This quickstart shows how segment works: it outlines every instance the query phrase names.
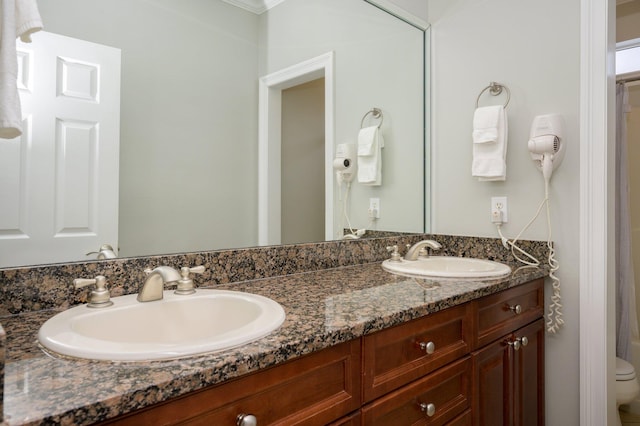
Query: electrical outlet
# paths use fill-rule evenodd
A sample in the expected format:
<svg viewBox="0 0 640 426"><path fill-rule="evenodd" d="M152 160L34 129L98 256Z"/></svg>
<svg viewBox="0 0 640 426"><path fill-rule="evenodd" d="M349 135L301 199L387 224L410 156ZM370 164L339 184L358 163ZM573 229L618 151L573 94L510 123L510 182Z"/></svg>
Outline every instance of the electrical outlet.
<svg viewBox="0 0 640 426"><path fill-rule="evenodd" d="M368 214L370 218L380 219L380 199L378 198L370 198L369 201L369 211L368 209L369 214Z"/></svg>
<svg viewBox="0 0 640 426"><path fill-rule="evenodd" d="M508 218L507 197L491 197L491 214L492 222L508 223Z"/></svg>

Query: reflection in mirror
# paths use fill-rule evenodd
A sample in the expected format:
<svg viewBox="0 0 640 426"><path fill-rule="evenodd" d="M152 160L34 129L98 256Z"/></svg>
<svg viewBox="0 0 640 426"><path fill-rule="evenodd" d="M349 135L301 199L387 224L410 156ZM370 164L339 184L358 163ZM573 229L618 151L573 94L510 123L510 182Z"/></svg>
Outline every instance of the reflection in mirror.
<svg viewBox="0 0 640 426"><path fill-rule="evenodd" d="M413 232L424 232L424 95L424 32L361 0L286 0L258 14L220 0L60 0L38 3L47 32L120 51L119 161L110 175L91 175L92 149L79 149L80 172L69 173L66 186L60 186L60 173L44 177L50 189L33 188L31 193L51 193L55 202L77 196L88 204L70 213L54 202L51 237L71 241L74 235L78 241L61 249L38 243L20 259L3 256L13 251L6 237L23 231L0 234L0 249L3 254L2 267L92 259L84 254L97 251L102 244L112 244L121 257L256 246L259 242L260 188L259 165L267 154L279 160L268 163L268 176L277 176L280 194L268 193L267 200L276 200L281 233L273 241L290 243L342 237L342 228L375 230ZM338 183L332 166L338 144L357 144L360 128L378 124L364 115L374 107L381 109L384 119L379 133L383 136L381 186L371 186L353 180L349 188ZM324 55L331 55L330 79L324 73L276 88L287 93L259 111L259 81ZM116 199L103 209L114 211L110 220L116 231L110 241L91 240L98 203L104 199L95 186L106 180L116 184ZM72 147L101 128L61 131L57 128L44 141L58 147L62 141ZM261 124L276 109L283 115L282 134L267 134L268 146L261 138ZM378 219L369 218L370 199L379 200ZM92 140L107 143L104 135L96 134ZM38 45L40 34L35 34L30 49ZM58 154L54 161L70 160ZM104 91L99 94L105 98L112 93Z"/></svg>

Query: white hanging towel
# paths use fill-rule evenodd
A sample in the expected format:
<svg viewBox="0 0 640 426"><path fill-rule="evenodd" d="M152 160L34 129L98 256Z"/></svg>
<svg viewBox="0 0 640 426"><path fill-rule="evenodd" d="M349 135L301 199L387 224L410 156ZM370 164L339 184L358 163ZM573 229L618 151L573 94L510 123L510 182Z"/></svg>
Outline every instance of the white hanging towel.
<svg viewBox="0 0 640 426"><path fill-rule="evenodd" d="M473 151L472 176L478 177L480 181L502 181L506 180L506 162L508 125L506 111L502 105L477 108L474 114L472 140L473 138Z"/></svg>
<svg viewBox="0 0 640 426"><path fill-rule="evenodd" d="M358 182L365 185L376 186L381 186L381 177L382 149L384 145L383 137L377 125L360 129L358 136Z"/></svg>
<svg viewBox="0 0 640 426"><path fill-rule="evenodd" d="M22 134L22 115L17 86L17 76L18 70L16 46L16 38L20 37L23 42L31 42L31 34L42 29L43 25L35 0L0 0L0 109L0 138L14 138Z"/></svg>

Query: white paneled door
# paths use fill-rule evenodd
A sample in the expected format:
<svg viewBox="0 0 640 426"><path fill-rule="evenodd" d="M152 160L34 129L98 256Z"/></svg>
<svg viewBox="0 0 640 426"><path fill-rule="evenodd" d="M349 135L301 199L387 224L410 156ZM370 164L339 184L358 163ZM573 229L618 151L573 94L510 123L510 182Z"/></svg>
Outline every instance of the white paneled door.
<svg viewBox="0 0 640 426"><path fill-rule="evenodd" d="M23 135L14 139L0 139L0 267L27 265L89 259L85 253L97 250L102 243L117 247L118 229L118 176L120 109L120 49L113 48L46 32L35 33L31 44L18 43L19 76L18 84L22 105Z"/></svg>

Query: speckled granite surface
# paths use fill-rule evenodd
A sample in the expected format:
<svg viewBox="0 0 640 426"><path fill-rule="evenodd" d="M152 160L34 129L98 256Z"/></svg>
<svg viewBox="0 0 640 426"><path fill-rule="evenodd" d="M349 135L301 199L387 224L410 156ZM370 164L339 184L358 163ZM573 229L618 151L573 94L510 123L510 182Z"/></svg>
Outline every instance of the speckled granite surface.
<svg viewBox="0 0 640 426"><path fill-rule="evenodd" d="M215 254L188 254L171 257L95 262L51 267L2 271L3 291L1 300L5 314L1 321L7 334L7 357L5 367L4 406L5 420L9 425L66 424L82 425L116 416L318 350L546 275L545 269L518 267L497 240L433 236L447 248L443 254L491 258L512 264L514 271L510 277L500 280L476 281L433 281L401 277L383 271L378 261L387 257L386 245L418 241L425 236L411 236L398 239L383 238L349 246L354 241L308 245L275 247ZM215 271L198 280L201 286L244 291L263 295L278 301L285 309L287 316L283 325L269 336L238 348L178 360L131 363L78 360L47 355L37 346L37 330L45 320L82 299L70 295L68 280L76 277L78 272L121 271L132 266L174 265L206 263L215 259ZM121 293L138 291L134 283L141 278L134 272L119 288ZM531 249L544 255L543 243L531 243ZM356 266L340 266L346 256ZM43 281L48 281L44 291L37 288ZM20 297L20 290L26 291L24 298ZM234 282L237 276L245 277ZM63 300L65 295L73 300Z"/></svg>
<svg viewBox="0 0 640 426"><path fill-rule="evenodd" d="M427 238L433 239L441 243L443 248L438 255L473 257L509 262L515 260L510 252L503 247L499 239L458 236L418 234L403 234L393 237L262 247L169 255L84 262L15 268L0 268L0 319L5 316L25 312L56 308L65 308L86 302L90 289L75 290L71 284L74 278L93 278L97 275L104 275L113 296L137 293L145 275L144 269L164 265L175 267L205 265L206 272L193 278L197 286L206 283L213 285L250 280L380 261L389 257L386 246L398 245L402 254L405 246ZM543 261L548 251L545 242L535 241L521 241L520 245Z"/></svg>

